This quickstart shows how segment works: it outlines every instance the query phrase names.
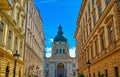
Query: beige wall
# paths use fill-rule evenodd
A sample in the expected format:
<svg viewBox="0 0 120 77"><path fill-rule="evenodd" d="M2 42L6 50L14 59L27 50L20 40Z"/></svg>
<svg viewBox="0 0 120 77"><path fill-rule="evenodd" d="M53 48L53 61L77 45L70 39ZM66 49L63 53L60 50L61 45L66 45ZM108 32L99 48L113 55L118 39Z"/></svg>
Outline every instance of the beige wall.
<svg viewBox="0 0 120 77"><path fill-rule="evenodd" d="M0 42L0 77L5 77L6 72L6 68L8 65L9 73L9 77L13 77L14 62L14 58L13 55L17 50L20 55L19 60L17 60L16 71L16 76L23 77L23 67L24 63L23 61L24 45L24 40L25 36L24 38L25 28L25 6L26 4L25 0L21 0L19 1L15 1L13 4L15 5L11 8L13 9L7 10L0 10L0 23L2 23L2 28L0 30L0 36L1 34L0 39L1 39ZM17 40L14 39L17 37Z"/></svg>
<svg viewBox="0 0 120 77"><path fill-rule="evenodd" d="M25 66L24 73L27 75L37 75L37 68L36 70L37 64L39 68L38 73L39 77L42 77L43 66L42 62L43 64L43 55L45 46L44 41L44 35L42 25L42 21L40 15L38 11L34 5L35 4L31 1L28 1L28 9L27 20L26 35L25 50L25 60L24 58L25 62Z"/></svg>
<svg viewBox="0 0 120 77"><path fill-rule="evenodd" d="M108 72L108 77L115 77L115 73L114 67L118 67L118 70L120 67L120 47L120 21L118 21L120 16L119 14L120 14L119 10L120 6L118 3L120 2L119 0L110 0L110 1L107 5L106 0L98 0L100 1L95 0L94 4L92 4L92 0L86 0L88 1L83 1L81 10L80 11L78 18L77 24L77 28L75 33L75 37L77 41L76 50L78 53L78 66L79 72L83 72L86 76L88 75L88 71L86 62L89 60L90 60L91 64L91 70L90 70L92 77L94 77L93 75L95 72L95 76L98 76L98 71L105 73L105 70L109 71ZM102 10L102 15L100 16L98 8L101 4ZM110 27L112 27L112 41L111 43L110 31ZM104 35L104 40L102 45L102 38L101 40L102 35ZM96 22L94 25L94 16L96 16ZM88 10L90 6L90 14ZM119 71L119 76L120 74L120 70L117 71ZM90 31L90 27L91 25L91 29ZM104 48L102 48L103 46L104 44Z"/></svg>

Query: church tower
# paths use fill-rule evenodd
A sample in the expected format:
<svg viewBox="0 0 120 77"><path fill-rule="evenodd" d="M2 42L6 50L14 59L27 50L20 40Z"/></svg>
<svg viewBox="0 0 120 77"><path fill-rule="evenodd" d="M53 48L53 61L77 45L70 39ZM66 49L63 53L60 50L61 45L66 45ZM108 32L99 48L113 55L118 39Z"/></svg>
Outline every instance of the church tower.
<svg viewBox="0 0 120 77"><path fill-rule="evenodd" d="M58 28L58 32L53 41L52 48L52 57L57 58L69 58L70 57L69 54L69 46L67 40L67 39L63 34L62 27L61 24Z"/></svg>
<svg viewBox="0 0 120 77"><path fill-rule="evenodd" d="M75 76L76 77L76 68L77 70L76 65L75 58L70 57L69 51L69 47L67 39L64 35L62 30L62 26L61 25L58 27L58 31L57 34L54 39L53 41L52 48L52 53L51 57L47 58L46 58L45 62L46 60L45 64L46 62L45 69L45 73L46 73L45 77L71 77Z"/></svg>

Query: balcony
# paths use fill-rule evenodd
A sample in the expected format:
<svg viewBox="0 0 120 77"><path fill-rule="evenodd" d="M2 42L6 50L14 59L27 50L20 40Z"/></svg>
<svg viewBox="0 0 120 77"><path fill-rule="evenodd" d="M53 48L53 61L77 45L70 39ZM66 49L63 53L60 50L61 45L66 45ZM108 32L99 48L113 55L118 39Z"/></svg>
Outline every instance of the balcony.
<svg viewBox="0 0 120 77"><path fill-rule="evenodd" d="M13 0L0 0L0 10L11 10L13 6Z"/></svg>

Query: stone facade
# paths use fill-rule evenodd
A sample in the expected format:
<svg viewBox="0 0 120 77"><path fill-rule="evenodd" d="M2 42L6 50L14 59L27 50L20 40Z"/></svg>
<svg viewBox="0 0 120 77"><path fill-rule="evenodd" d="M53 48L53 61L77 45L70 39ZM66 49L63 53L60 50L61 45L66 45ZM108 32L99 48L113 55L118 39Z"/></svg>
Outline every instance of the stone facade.
<svg viewBox="0 0 120 77"><path fill-rule="evenodd" d="M27 20L26 24L27 22L26 30L26 34L25 49L25 54L24 59L25 63L24 72L25 76L37 76L41 77L43 76L42 71L43 73L43 55L45 47L44 38L44 34L42 24L42 20L40 16L39 12L34 5L34 2L32 1L28 1L27 6Z"/></svg>
<svg viewBox="0 0 120 77"><path fill-rule="evenodd" d="M78 54L78 67L79 73L84 73L85 77L89 77L89 73L90 73L90 77L99 77L104 74L107 77L120 77L120 19L120 0L83 0L82 4L78 18L77 22L77 26L76 31L74 36L76 39L76 50ZM89 59L90 63L90 72L88 71L88 67L86 63L87 63Z"/></svg>
<svg viewBox="0 0 120 77"><path fill-rule="evenodd" d="M75 58L70 57L69 52L69 46L67 40L64 36L62 31L62 27L60 26L59 25L58 32L58 33L54 39L52 46L52 56L48 58L49 57L45 58L45 77L74 77L72 76L76 77L76 63Z"/></svg>
<svg viewBox="0 0 120 77"><path fill-rule="evenodd" d="M25 12L26 1L24 0L15 0L12 2L13 6L10 6L8 2L8 0L1 0L0 3L0 73L0 77L13 77L13 73L15 65L14 64L15 61L13 55L17 50L19 55L20 53L20 56L16 63L16 67L15 72L16 70L15 77L23 77L23 67L24 63L23 61L24 47L24 43L25 35L24 37L25 31L25 18L26 10ZM2 9L1 11L1 8L2 4L1 3L6 4ZM7 6L7 3L9 5Z"/></svg>

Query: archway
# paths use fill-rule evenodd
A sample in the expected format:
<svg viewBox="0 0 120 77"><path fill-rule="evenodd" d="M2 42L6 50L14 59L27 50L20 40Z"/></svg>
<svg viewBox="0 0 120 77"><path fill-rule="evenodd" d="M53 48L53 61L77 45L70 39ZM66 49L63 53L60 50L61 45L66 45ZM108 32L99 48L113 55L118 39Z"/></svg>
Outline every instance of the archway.
<svg viewBox="0 0 120 77"><path fill-rule="evenodd" d="M57 65L57 77L64 77L64 64L60 63Z"/></svg>

